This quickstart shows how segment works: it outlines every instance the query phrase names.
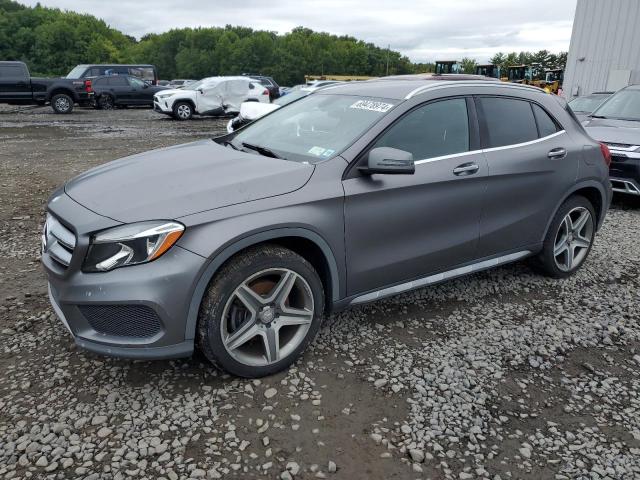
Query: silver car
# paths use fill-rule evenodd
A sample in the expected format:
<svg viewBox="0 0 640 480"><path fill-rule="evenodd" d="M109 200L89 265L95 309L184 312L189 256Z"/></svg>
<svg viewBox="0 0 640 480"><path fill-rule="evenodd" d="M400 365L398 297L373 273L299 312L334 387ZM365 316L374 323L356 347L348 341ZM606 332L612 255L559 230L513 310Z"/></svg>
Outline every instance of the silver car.
<svg viewBox="0 0 640 480"><path fill-rule="evenodd" d="M257 377L272 374L290 365L318 333L324 314L526 258L541 272L556 278L571 276L584 264L610 204L607 148L589 138L560 98L533 87L473 80L441 81L394 79L332 86L281 108L230 135L130 156L97 168L70 181L51 196L44 233L42 260L49 280L51 304L79 347L107 355L146 359L189 356L197 346L215 364L238 376Z"/></svg>

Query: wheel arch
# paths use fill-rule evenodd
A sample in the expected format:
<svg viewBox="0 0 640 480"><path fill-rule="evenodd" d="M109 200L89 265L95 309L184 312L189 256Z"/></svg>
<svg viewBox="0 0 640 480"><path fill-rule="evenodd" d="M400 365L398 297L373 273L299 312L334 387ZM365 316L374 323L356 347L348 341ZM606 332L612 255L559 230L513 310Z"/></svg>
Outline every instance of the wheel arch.
<svg viewBox="0 0 640 480"><path fill-rule="evenodd" d="M48 92L46 99L46 101L50 101L55 95L62 94L68 95L72 100L74 103L76 100L76 96L74 95L74 91L68 88L64 87L57 87Z"/></svg>
<svg viewBox="0 0 640 480"><path fill-rule="evenodd" d="M574 195L581 195L588 199L593 206L596 213L596 223L598 230L601 226L609 206L610 197L607 193L604 186L600 182L593 180L587 180L574 185L556 205L548 220L542 238L543 240L546 236L550 225L557 212L563 203L570 197Z"/></svg>
<svg viewBox="0 0 640 480"><path fill-rule="evenodd" d="M195 103L192 99L188 98L179 98L175 100L174 100L171 106L172 111L178 103L188 103L191 107L193 109L193 113L196 113L196 107Z"/></svg>
<svg viewBox="0 0 640 480"><path fill-rule="evenodd" d="M227 261L237 254L251 247L265 243L277 244L296 252L312 264L320 277L325 287L325 298L326 308L330 309L331 304L338 301L340 297L340 281L338 267L334 254L328 243L319 234L304 228L279 228L253 234L236 240L232 242L213 255L196 283L190 300L185 333L185 340L191 340L195 339L199 311L206 289L215 275Z"/></svg>

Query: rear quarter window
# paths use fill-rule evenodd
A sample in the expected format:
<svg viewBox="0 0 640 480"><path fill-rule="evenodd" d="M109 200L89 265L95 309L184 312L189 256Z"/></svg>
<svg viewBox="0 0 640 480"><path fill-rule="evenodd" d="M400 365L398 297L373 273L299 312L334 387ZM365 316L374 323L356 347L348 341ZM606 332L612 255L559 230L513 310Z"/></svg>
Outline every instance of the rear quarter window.
<svg viewBox="0 0 640 480"><path fill-rule="evenodd" d="M0 68L0 78L11 79L23 79L27 76L22 66L20 65L2 65Z"/></svg>
<svg viewBox="0 0 640 480"><path fill-rule="evenodd" d="M522 143L538 139L538 130L532 109L528 101L510 98L490 97L479 98L486 128L485 142L488 148L492 148Z"/></svg>
<svg viewBox="0 0 640 480"><path fill-rule="evenodd" d="M542 138L553 134L560 130L558 127L556 122L551 118L547 112L538 105L532 103L532 106L539 132L539 137Z"/></svg>

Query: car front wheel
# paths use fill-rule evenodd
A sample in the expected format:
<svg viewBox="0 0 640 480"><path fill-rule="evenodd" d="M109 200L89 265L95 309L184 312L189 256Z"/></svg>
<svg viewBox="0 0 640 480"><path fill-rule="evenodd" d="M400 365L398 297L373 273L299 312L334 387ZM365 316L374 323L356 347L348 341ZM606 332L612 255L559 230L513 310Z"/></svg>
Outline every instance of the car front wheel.
<svg viewBox="0 0 640 480"><path fill-rule="evenodd" d="M248 250L231 260L212 281L203 300L199 317L198 339L200 348L212 363L235 375L252 378L270 375L282 370L292 364L316 335L320 327L324 308L324 296L322 283L312 265L296 253L276 245L268 245Z"/></svg>
<svg viewBox="0 0 640 480"><path fill-rule="evenodd" d="M187 102L179 102L174 105L173 110L173 114L175 118L182 121L191 119L193 115L193 109L191 105Z"/></svg>
<svg viewBox="0 0 640 480"><path fill-rule="evenodd" d="M592 247L596 230L596 217L592 204L584 197L577 195L568 199L559 209L551 223L549 230L545 238L542 251L537 259L537 266L546 274L555 278L565 278L574 274L584 263Z"/></svg>

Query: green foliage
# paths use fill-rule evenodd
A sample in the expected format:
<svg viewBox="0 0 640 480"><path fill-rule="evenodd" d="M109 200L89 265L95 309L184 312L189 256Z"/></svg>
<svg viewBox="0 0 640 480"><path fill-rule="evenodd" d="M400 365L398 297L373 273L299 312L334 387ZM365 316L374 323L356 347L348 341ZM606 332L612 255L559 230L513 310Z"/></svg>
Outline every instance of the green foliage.
<svg viewBox="0 0 640 480"><path fill-rule="evenodd" d="M473 59L465 57L461 60L460 64L462 68L463 73L468 74L474 74L477 63L475 59Z"/></svg>
<svg viewBox="0 0 640 480"><path fill-rule="evenodd" d="M173 29L164 33L146 35L138 41L109 26L103 21L91 16L39 6L27 7L11 0L0 0L0 60L25 60L34 75L64 75L79 63L148 63L156 65L161 78L201 78L214 75L235 75L243 73L259 73L273 76L281 85L291 85L303 82L305 75L356 75L373 76L433 72L433 63L413 63L398 52L378 47L349 36L339 36L298 27L283 35L239 26ZM566 62L566 54L555 55L542 51L534 54L525 52L498 56L501 64L523 63L524 59L536 58L549 64ZM473 73L476 61L464 58L463 67Z"/></svg>
<svg viewBox="0 0 640 480"><path fill-rule="evenodd" d="M490 59L490 63L500 66L503 72L506 72L506 67L514 65L528 65L536 63L541 64L542 68L546 69L559 68L565 68L567 57L567 52L562 52L556 55L546 50L541 50L537 52L513 52L506 54L500 52L496 54Z"/></svg>

